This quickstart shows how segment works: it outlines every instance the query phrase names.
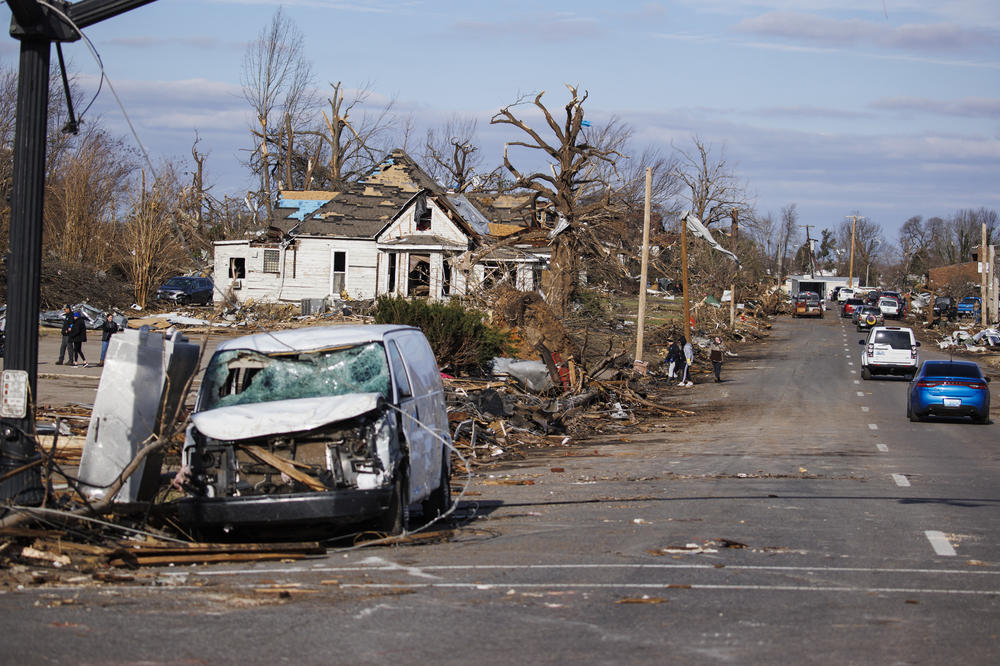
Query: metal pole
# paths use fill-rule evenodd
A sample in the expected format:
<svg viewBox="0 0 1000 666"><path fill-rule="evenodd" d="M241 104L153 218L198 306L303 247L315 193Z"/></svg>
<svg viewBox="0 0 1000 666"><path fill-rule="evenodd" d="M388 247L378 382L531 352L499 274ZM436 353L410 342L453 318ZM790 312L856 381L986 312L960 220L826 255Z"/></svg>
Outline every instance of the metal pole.
<svg viewBox="0 0 1000 666"><path fill-rule="evenodd" d="M641 270L640 281L635 361L643 361L644 324L646 309L646 284L648 277L648 257L651 209L652 168L647 166L645 185L645 200L641 257Z"/></svg>
<svg viewBox="0 0 1000 666"><path fill-rule="evenodd" d="M730 214L732 222L731 227L732 248L734 252L738 251L737 244L739 230L738 211L736 208L732 208ZM730 297L730 327L732 330L735 326L736 304L736 297L735 280L731 282Z"/></svg>
<svg viewBox="0 0 1000 666"><path fill-rule="evenodd" d="M28 375L27 411L23 418L4 418L1 428L0 473L5 474L37 459L39 455L34 442L34 403L37 393L38 317L47 121L50 44L49 38L26 38L21 39L14 153L13 191L11 199L10 254L8 258L8 279L5 369L26 371ZM35 466L0 482L0 498L20 504L40 504L44 496L39 467Z"/></svg>

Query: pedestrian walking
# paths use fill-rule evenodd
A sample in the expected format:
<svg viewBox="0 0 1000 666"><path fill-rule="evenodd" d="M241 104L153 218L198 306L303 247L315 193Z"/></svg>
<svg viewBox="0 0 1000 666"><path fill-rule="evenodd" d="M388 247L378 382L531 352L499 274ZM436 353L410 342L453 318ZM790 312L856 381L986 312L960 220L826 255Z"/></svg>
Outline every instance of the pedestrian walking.
<svg viewBox="0 0 1000 666"><path fill-rule="evenodd" d="M54 364L61 365L64 363L64 358L68 355L71 361L73 360L72 344L69 337L70 330L74 320L72 311L70 305L66 304L64 308L63 322L61 328L62 341L61 341L58 359Z"/></svg>
<svg viewBox="0 0 1000 666"><path fill-rule="evenodd" d="M690 343L684 336L680 336L680 344L682 353L679 362L678 372L682 378L677 386L684 386L689 387L694 385L690 378L689 372L693 359L693 348Z"/></svg>
<svg viewBox="0 0 1000 666"><path fill-rule="evenodd" d="M104 312L104 322L102 325L102 341L100 358L98 366L103 367L111 336L120 330L118 326L111 316L110 312Z"/></svg>
<svg viewBox="0 0 1000 666"><path fill-rule="evenodd" d="M710 345L709 358L713 365L714 379L716 383L721 382L721 370L724 356L726 349L720 337L715 337Z"/></svg>
<svg viewBox="0 0 1000 666"><path fill-rule="evenodd" d="M672 339L670 340L666 360L668 363L668 379L673 379L677 377L677 368L682 356L680 347L678 345L676 340Z"/></svg>
<svg viewBox="0 0 1000 666"><path fill-rule="evenodd" d="M72 346L70 352L70 366L74 366L78 365L78 360L83 360L82 367L89 367L82 349L83 343L87 341L85 320L81 312L75 312L69 334L70 341Z"/></svg>

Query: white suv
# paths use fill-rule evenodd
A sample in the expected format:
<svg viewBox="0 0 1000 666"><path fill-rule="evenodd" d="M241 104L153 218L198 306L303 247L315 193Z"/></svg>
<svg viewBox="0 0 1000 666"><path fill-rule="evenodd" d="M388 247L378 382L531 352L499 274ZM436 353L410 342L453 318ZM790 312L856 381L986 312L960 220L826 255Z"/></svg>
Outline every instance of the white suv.
<svg viewBox="0 0 1000 666"><path fill-rule="evenodd" d="M864 347L861 359L862 378L868 380L875 374L901 375L911 379L915 375L919 361L917 349L920 345L910 328L894 326L881 326L872 328L866 340L859 341Z"/></svg>

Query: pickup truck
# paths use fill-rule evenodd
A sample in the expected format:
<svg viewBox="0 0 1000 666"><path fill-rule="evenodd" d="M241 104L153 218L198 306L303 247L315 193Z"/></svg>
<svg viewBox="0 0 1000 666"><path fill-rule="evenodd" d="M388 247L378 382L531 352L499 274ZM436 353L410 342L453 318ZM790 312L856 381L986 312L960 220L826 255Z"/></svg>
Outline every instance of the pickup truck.
<svg viewBox="0 0 1000 666"><path fill-rule="evenodd" d="M818 293L808 291L798 292L794 299L794 304L793 317L808 316L814 316L822 318L823 314L821 299Z"/></svg>
<svg viewBox="0 0 1000 666"><path fill-rule="evenodd" d="M981 301L980 297L972 296L968 296L960 300L957 306L957 314L961 317L970 317L974 316L976 311L981 309Z"/></svg>

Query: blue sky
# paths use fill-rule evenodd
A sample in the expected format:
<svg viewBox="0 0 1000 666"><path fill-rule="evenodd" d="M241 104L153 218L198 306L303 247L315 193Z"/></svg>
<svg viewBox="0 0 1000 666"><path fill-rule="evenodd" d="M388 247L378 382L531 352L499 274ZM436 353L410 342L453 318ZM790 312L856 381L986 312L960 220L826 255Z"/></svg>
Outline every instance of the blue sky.
<svg viewBox="0 0 1000 666"><path fill-rule="evenodd" d="M635 146L690 147L694 134L721 152L754 196L759 213L797 204L802 223L834 228L853 210L882 225L890 241L909 215L946 216L961 208L1000 208L1000 3L995 0L920 1L878 0L679 0L672 2L505 2L390 0L302 0L283 3L286 14L302 32L321 94L330 80L352 88L368 81L376 102L394 97L398 113L412 117L416 130L410 150L418 154L426 126L442 125L453 114L477 118L486 163L500 163L504 140L517 138L505 127L489 127L490 116L523 94L545 90L548 104L557 108L568 100L564 82L590 91L585 112L596 126L614 114L635 128ZM161 0L87 30L151 156L186 159L197 130L216 194L245 192L249 179L240 164L249 145L249 111L239 92L245 46L268 24L279 3L247 0ZM64 49L89 100L99 71L81 41ZM118 134L128 131L107 88L92 109ZM0 43L0 60L16 66L18 44L9 37Z"/></svg>

